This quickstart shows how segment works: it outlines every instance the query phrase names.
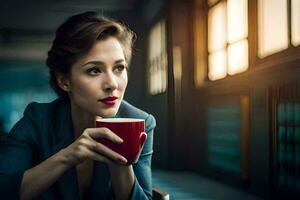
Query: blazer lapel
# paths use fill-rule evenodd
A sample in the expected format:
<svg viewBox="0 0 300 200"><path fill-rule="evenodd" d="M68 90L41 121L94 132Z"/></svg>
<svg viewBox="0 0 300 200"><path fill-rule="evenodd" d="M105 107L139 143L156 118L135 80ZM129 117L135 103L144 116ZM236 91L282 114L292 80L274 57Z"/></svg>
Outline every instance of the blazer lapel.
<svg viewBox="0 0 300 200"><path fill-rule="evenodd" d="M57 117L56 126L53 131L54 138L53 149L53 154L57 153L57 152L71 144L74 140L73 128L72 127L71 112L69 100L65 99L61 99L61 101L58 107L57 113ZM62 199L66 199L75 200L80 198L79 195L78 184L77 179L76 166L74 166L63 174L58 180L58 185L61 193Z"/></svg>

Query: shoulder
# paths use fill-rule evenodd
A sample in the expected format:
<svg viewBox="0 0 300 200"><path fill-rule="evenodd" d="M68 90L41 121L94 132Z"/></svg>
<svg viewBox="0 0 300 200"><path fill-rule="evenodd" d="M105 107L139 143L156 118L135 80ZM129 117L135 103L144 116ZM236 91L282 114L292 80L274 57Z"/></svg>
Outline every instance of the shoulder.
<svg viewBox="0 0 300 200"><path fill-rule="evenodd" d="M145 120L146 130L150 130L155 128L156 124L156 121L154 117L150 114L134 106L127 102L128 101L123 100L121 104L119 109L119 113L121 117L136 118L143 119Z"/></svg>
<svg viewBox="0 0 300 200"><path fill-rule="evenodd" d="M13 128L11 132L15 132L15 131L20 129L24 129L24 127L31 127L31 129L40 130L47 130L55 123L58 113L60 112L63 99L57 99L53 101L48 103L42 103L32 102L28 104L24 111L23 116L16 124Z"/></svg>
<svg viewBox="0 0 300 200"><path fill-rule="evenodd" d="M24 115L25 117L34 118L43 118L44 116L48 116L51 112L55 112L56 111L59 104L61 100L62 99L57 99L53 101L48 103L42 103L32 102L26 106L28 107L25 108Z"/></svg>
<svg viewBox="0 0 300 200"><path fill-rule="evenodd" d="M57 107L57 105L59 100L55 100L55 101L48 103L39 103L33 102L27 105L24 112L23 116L14 126L10 131L9 136L8 134L9 138L19 139L17 140L22 141L26 141L32 143L37 140L36 139L36 138L39 134L40 129L41 130L48 131L50 126L53 121L53 120L48 118L52 115L53 117L56 109L53 108Z"/></svg>
<svg viewBox="0 0 300 200"><path fill-rule="evenodd" d="M25 109L24 114L24 118L26 118L33 122L33 123L37 125L41 125L45 123L53 122L55 119L59 110L60 110L61 104L65 101L59 98L49 103L43 103L31 102Z"/></svg>

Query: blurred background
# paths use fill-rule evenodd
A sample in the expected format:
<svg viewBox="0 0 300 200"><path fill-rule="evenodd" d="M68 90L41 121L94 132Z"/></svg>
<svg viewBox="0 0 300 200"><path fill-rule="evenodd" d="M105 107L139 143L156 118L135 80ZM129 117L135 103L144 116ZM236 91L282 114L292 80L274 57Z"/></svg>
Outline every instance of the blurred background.
<svg viewBox="0 0 300 200"><path fill-rule="evenodd" d="M168 192L172 199L299 199L300 187L300 26L300 0L294 0L71 0L1 0L0 17L0 130L1 138L7 134L15 122L22 117L25 106L31 101L48 102L57 98L48 85L48 77L45 60L57 27L69 16L84 11L97 11L124 22L138 35L130 68L129 83L125 99L131 103L153 114L157 121L154 140L153 175L154 186Z"/></svg>

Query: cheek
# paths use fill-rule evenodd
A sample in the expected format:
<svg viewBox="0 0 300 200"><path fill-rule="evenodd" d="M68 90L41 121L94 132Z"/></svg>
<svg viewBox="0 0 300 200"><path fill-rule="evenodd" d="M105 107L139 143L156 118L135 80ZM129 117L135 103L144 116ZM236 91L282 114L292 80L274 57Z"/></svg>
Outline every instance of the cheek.
<svg viewBox="0 0 300 200"><path fill-rule="evenodd" d="M126 75L128 74L124 75L124 77L123 77L121 82L122 88L124 91L126 89L128 81L128 76Z"/></svg>
<svg viewBox="0 0 300 200"><path fill-rule="evenodd" d="M78 81L74 81L72 86L72 90L74 95L82 96L86 97L85 98L91 94L95 93L95 89L93 87L97 84L89 82L80 80L76 80Z"/></svg>

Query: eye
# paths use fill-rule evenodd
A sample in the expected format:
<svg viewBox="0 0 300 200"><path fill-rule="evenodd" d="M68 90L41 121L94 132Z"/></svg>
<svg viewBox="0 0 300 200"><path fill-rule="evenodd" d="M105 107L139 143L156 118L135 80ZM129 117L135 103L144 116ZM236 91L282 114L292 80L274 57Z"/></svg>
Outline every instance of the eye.
<svg viewBox="0 0 300 200"><path fill-rule="evenodd" d="M117 65L115 68L115 69L117 72L121 72L125 70L127 68L123 65Z"/></svg>
<svg viewBox="0 0 300 200"><path fill-rule="evenodd" d="M93 67L88 69L87 68L87 73L92 76L93 76L97 75L101 73L101 70L97 69L99 68Z"/></svg>

